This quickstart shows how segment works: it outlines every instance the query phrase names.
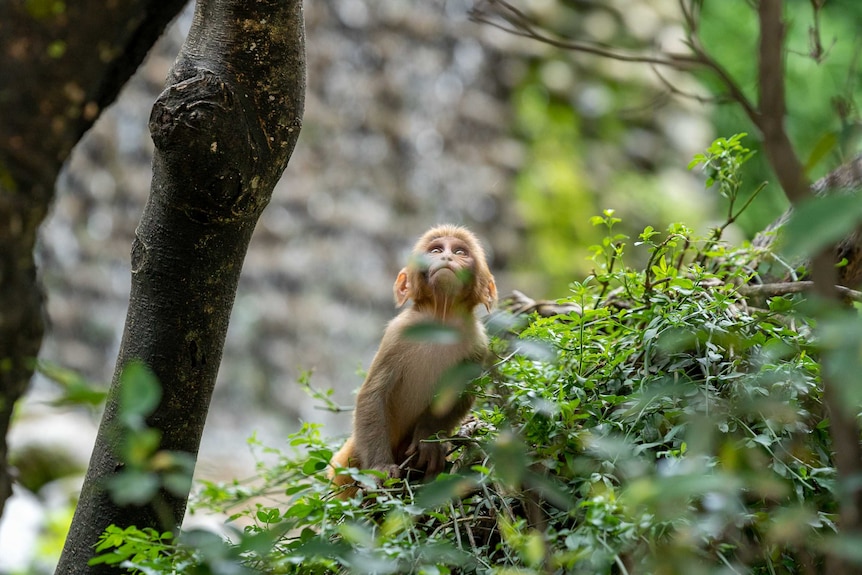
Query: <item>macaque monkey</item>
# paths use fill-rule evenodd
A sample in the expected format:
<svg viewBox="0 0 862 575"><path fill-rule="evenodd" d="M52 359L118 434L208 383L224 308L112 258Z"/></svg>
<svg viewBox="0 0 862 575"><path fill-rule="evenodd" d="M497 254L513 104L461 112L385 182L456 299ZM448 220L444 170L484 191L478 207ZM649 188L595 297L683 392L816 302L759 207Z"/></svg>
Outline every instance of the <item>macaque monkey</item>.
<svg viewBox="0 0 862 575"><path fill-rule="evenodd" d="M356 401L352 435L333 457L331 463L333 469L350 467L379 470L389 477L402 477L401 465L409 458L408 466L423 473L427 479L439 474L445 466L445 446L440 442L423 441L439 434L447 434L463 420L474 400L467 392L448 402L435 400L438 384L447 370L464 361L481 362L487 352L488 341L482 322L473 315L474 308L480 304L490 311L497 298L496 286L477 238L466 228L442 224L426 232L415 245L409 264L398 273L394 286L394 298L399 308L412 299L412 306L404 310L389 323ZM458 335L452 342L437 342L410 335L410 327L441 323ZM335 485L344 486L354 482L349 475L333 475ZM342 498L355 494L355 487L342 490Z"/></svg>

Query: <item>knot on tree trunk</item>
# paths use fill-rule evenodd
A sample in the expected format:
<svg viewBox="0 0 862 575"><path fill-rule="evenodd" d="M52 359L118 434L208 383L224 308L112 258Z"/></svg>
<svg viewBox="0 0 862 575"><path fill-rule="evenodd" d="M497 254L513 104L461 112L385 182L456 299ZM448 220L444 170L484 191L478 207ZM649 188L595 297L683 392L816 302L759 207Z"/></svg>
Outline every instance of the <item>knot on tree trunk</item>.
<svg viewBox="0 0 862 575"><path fill-rule="evenodd" d="M270 191L260 184L258 143L263 135L254 133L246 115L254 112L245 109L232 84L211 70L200 68L193 70L194 75L171 85L163 91L154 105L149 122L149 128L156 148L154 163L163 167L166 176L174 181L192 182L192 186L160 186L154 181L154 195L167 204L182 211L191 219L200 223L228 222L257 217L269 201Z"/></svg>

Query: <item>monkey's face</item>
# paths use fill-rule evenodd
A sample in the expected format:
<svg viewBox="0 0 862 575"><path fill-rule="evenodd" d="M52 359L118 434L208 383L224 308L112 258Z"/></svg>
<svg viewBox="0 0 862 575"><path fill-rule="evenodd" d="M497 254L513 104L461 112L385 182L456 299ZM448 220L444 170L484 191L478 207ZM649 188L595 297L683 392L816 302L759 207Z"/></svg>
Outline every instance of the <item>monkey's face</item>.
<svg viewBox="0 0 862 575"><path fill-rule="evenodd" d="M462 226L442 225L431 229L423 235L415 245L409 264L399 272L394 287L395 302L399 307L411 298L418 307L432 305L435 314L444 316L453 305L468 314L476 304L483 304L489 311L497 297L494 279L488 268L482 248L474 235Z"/></svg>
<svg viewBox="0 0 862 575"><path fill-rule="evenodd" d="M416 265L421 277L433 293L449 297L460 295L472 282L474 275L475 258L471 246L461 238L450 236L436 237L427 243L423 252L417 255Z"/></svg>

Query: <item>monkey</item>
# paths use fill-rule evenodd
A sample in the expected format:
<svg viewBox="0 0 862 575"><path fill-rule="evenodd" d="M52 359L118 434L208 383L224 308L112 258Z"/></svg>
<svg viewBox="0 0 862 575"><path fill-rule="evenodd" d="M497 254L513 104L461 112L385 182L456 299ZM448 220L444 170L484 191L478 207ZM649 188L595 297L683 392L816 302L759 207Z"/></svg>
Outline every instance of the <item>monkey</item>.
<svg viewBox="0 0 862 575"><path fill-rule="evenodd" d="M429 479L443 471L446 459L445 446L440 442L423 441L439 434L449 434L464 418L473 404L473 397L467 392L450 402L435 400L438 384L447 370L464 361L482 362L488 352L488 340L482 321L474 315L474 309L481 304L490 312L497 299L497 289L483 250L476 236L466 228L453 225L439 225L424 233L414 246L408 265L398 272L393 288L396 307L402 307L411 299L413 304L399 313L387 326L366 377L357 395L351 436L331 460L330 476L336 486L347 486L354 481L349 475L337 475L334 469L351 467L381 471L386 477L403 478L402 464L410 458L409 466ZM452 342L436 342L410 336L411 328L429 323L442 324L458 335ZM345 487L341 492L341 498L350 497L357 491L356 487Z"/></svg>

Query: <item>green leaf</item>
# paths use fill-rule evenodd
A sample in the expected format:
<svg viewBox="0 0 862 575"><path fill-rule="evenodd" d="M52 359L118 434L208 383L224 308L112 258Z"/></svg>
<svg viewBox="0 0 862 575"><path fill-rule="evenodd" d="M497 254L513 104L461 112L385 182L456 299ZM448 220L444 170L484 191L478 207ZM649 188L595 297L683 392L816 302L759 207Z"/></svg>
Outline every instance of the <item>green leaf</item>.
<svg viewBox="0 0 862 575"><path fill-rule="evenodd" d="M285 489L284 494L288 496L296 495L297 494L308 490L312 487L307 484L300 483L300 484L291 485Z"/></svg>
<svg viewBox="0 0 862 575"><path fill-rule="evenodd" d="M170 473L165 473L162 478L162 482L165 489L169 492L178 497L187 497L192 487L192 475L184 472L172 472Z"/></svg>
<svg viewBox="0 0 862 575"><path fill-rule="evenodd" d="M525 483L532 489L539 493L543 498L553 505L562 510L569 511L575 507L575 498L566 488L562 482L553 476L547 476L541 475L532 471L527 471L525 478Z"/></svg>
<svg viewBox="0 0 862 575"><path fill-rule="evenodd" d="M308 459L303 463L302 468L303 473L307 475L311 475L322 470L326 468L328 464L326 460L316 459Z"/></svg>
<svg viewBox="0 0 862 575"><path fill-rule="evenodd" d="M811 199L797 206L780 235L780 250L786 258L792 261L817 254L821 250L847 236L862 220L862 199L856 194L842 194L838 195Z"/></svg>
<svg viewBox="0 0 862 575"><path fill-rule="evenodd" d="M263 508L258 510L256 516L258 520L264 523L273 523L277 522L280 518L280 511L276 508Z"/></svg>
<svg viewBox="0 0 862 575"><path fill-rule="evenodd" d="M127 433L124 438L123 447L120 456L124 463L136 466L144 466L158 449L160 444L161 434L159 430L151 428L147 428L140 431L134 431Z"/></svg>
<svg viewBox="0 0 862 575"><path fill-rule="evenodd" d="M424 509L433 509L450 501L450 500L458 498L469 492L476 487L477 483L475 478L471 476L456 475L444 474L437 475L436 480L428 484L423 485L416 495L415 504Z"/></svg>
<svg viewBox="0 0 862 575"><path fill-rule="evenodd" d="M153 413L161 399L162 391L161 386L152 371L141 362L134 361L129 363L124 367L120 376L119 405L119 414L121 422L129 428L136 429L143 427L145 418Z"/></svg>
<svg viewBox="0 0 862 575"><path fill-rule="evenodd" d="M501 432L491 448L491 459L497 475L509 487L515 489L519 488L528 464L526 448L521 440L512 432Z"/></svg>
<svg viewBox="0 0 862 575"><path fill-rule="evenodd" d="M482 374L482 367L475 362L465 361L456 364L445 371L441 376L436 387L434 399L431 406L431 410L434 415L448 414L471 382Z"/></svg>
<svg viewBox="0 0 862 575"><path fill-rule="evenodd" d="M820 137L815 144L804 167L805 174L810 173L825 156L835 149L838 144L838 133L834 131L829 131Z"/></svg>
<svg viewBox="0 0 862 575"><path fill-rule="evenodd" d="M843 558L858 565L862 565L862 536L855 534L833 534L825 539L822 545L823 549L827 552Z"/></svg>
<svg viewBox="0 0 862 575"><path fill-rule="evenodd" d="M40 360L37 367L39 372L62 388L63 395L50 403L55 406L78 405L97 406L104 402L107 393L104 389L88 381L75 372L52 363Z"/></svg>
<svg viewBox="0 0 862 575"><path fill-rule="evenodd" d="M537 338L520 339L516 345L516 352L521 355L534 361L546 362L551 363L556 361L556 353L550 343Z"/></svg>
<svg viewBox="0 0 862 575"><path fill-rule="evenodd" d="M127 559L129 554L113 552L95 556L88 560L88 565L93 566L102 564L111 565L119 563Z"/></svg>
<svg viewBox="0 0 862 575"><path fill-rule="evenodd" d="M455 328L436 322L423 322L412 325L404 330L404 337L407 339L445 345L459 343L462 339L460 332Z"/></svg>
<svg viewBox="0 0 862 575"><path fill-rule="evenodd" d="M158 474L132 469L127 469L109 478L107 482L108 490L115 503L122 506L129 505L143 505L150 502L159 489L160 483Z"/></svg>

